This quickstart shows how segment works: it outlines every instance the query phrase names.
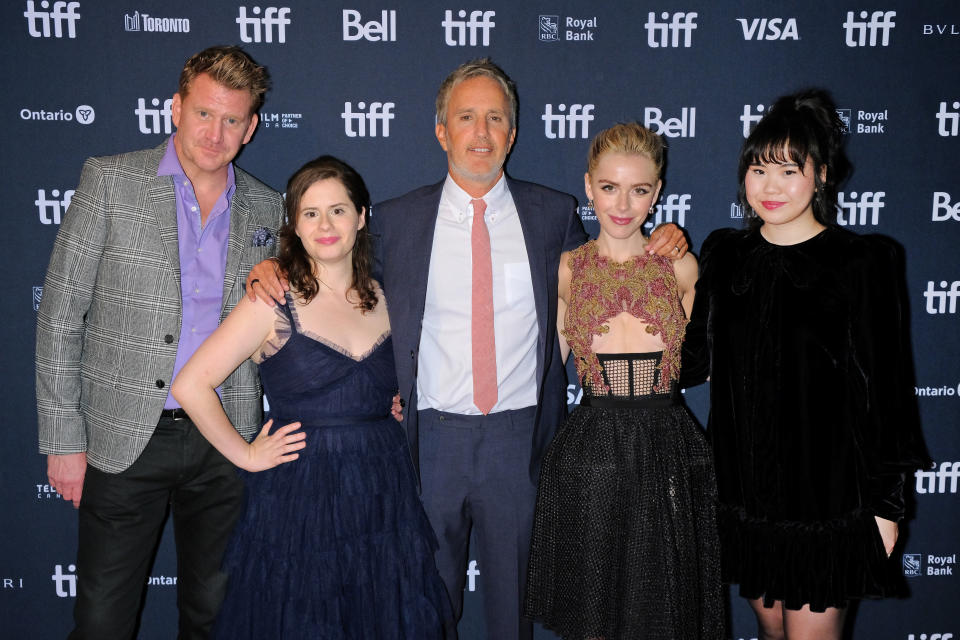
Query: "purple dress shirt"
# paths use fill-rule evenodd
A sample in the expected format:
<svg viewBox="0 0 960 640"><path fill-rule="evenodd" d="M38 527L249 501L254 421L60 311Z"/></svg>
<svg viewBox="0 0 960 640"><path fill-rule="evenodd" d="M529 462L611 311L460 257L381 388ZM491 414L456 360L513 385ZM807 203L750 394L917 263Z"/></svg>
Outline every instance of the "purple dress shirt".
<svg viewBox="0 0 960 640"><path fill-rule="evenodd" d="M199 346L218 326L221 312L230 222L230 202L235 189L235 177L233 165L229 163L226 189L217 200L207 218L205 225L201 226L201 211L191 183L185 174L177 155L172 135L158 169L158 176L171 175L174 181L176 200L182 304L181 328L172 381ZM169 410L180 406L169 393L164 407Z"/></svg>

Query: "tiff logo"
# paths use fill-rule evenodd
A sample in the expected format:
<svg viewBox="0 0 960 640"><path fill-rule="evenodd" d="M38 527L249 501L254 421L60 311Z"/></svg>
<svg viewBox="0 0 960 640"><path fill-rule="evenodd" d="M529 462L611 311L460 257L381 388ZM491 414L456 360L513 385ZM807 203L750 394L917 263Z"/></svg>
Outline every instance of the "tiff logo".
<svg viewBox="0 0 960 640"><path fill-rule="evenodd" d="M661 134L669 138L680 137L695 137L696 107L682 107L680 118L668 118L664 120L662 111L655 107L644 107L644 125L656 134Z"/></svg>
<svg viewBox="0 0 960 640"><path fill-rule="evenodd" d="M648 20L644 25L648 33L648 46L652 48L667 47L680 47L681 32L683 36L683 47L687 48L691 47L692 31L697 28L695 21L698 15L696 12L677 12L672 15L664 10L661 14L662 23L657 21L655 12L648 12Z"/></svg>
<svg viewBox="0 0 960 640"><path fill-rule="evenodd" d="M932 634L921 633L917 635L910 633L907 638L907 640L951 640L955 637L953 633L930 633Z"/></svg>
<svg viewBox="0 0 960 640"><path fill-rule="evenodd" d="M762 104L755 105L755 107L751 107L751 105L746 104L740 118L742 125L742 133L744 138L748 137L753 126L761 120L766 107ZM756 109L757 113L752 113L752 108Z"/></svg>
<svg viewBox="0 0 960 640"><path fill-rule="evenodd" d="M76 190L68 190L64 191L62 200L60 197L60 191L56 189L51 190L50 195L51 199L48 200L45 189L38 189L35 204L38 209L40 222L45 225L60 225L62 213L66 211Z"/></svg>
<svg viewBox="0 0 960 640"><path fill-rule="evenodd" d="M956 313L957 305L957 298L960 297L960 281L953 281L951 284L946 281L941 281L939 285L940 289L935 289L933 281L928 281L927 289L922 293L926 299L926 312L932 315L948 313L952 314Z"/></svg>
<svg viewBox="0 0 960 640"><path fill-rule="evenodd" d="M951 197L949 193L945 192L934 192L933 199L932 222L946 221L951 219L960 222L960 201L953 205L951 203Z"/></svg>
<svg viewBox="0 0 960 640"><path fill-rule="evenodd" d="M261 13L261 9L258 5L252 8L253 17L248 17L246 7L241 5L236 22L240 28L240 37L242 42L247 43L273 42L274 27L276 30L278 43L285 43L285 26L291 24L291 20L287 17L290 13L290 8L284 7L266 7L263 13L263 18L258 17ZM252 28L252 36L249 29Z"/></svg>
<svg viewBox="0 0 960 640"><path fill-rule="evenodd" d="M138 118L139 129L142 134L154 134L161 133L161 122L162 124L162 132L169 135L172 131L172 115L171 111L172 97L164 100L162 108L159 108L160 102L158 98L152 98L151 103L154 108L146 108L145 98L139 98L137 107L134 111Z"/></svg>
<svg viewBox="0 0 960 640"><path fill-rule="evenodd" d="M444 19L441 24L444 29L445 42L447 46L465 46L467 42L467 33L469 33L469 46L477 46L477 32L482 31L482 46L489 46L490 31L496 26L492 19L496 15L495 11L489 10L485 11L477 10L471 11L469 20L463 20L467 15L465 10L458 10L458 16L462 20L453 20L452 10L446 10Z"/></svg>
<svg viewBox="0 0 960 640"><path fill-rule="evenodd" d="M796 19L791 17L785 21L781 18L776 18L737 18L742 28L744 40L784 40L788 39L799 40Z"/></svg>
<svg viewBox="0 0 960 640"><path fill-rule="evenodd" d="M960 477L960 462L941 462L938 469L933 469L926 471L915 471L916 485L916 492L919 494L947 493L947 480L950 484L949 493L957 493L958 477Z"/></svg>
<svg viewBox="0 0 960 640"><path fill-rule="evenodd" d="M885 206L883 200L886 192L863 192L858 196L857 192L850 192L849 196L844 193L838 193L837 216L837 221L840 226L859 225L878 225L879 210Z"/></svg>
<svg viewBox="0 0 960 640"><path fill-rule="evenodd" d="M470 560L468 566L466 573L467 577L467 590L473 593L476 589L476 577L480 575L480 571L477 567L477 560Z"/></svg>
<svg viewBox="0 0 960 640"><path fill-rule="evenodd" d="M366 102L357 102L357 111L353 111L351 102L344 102L344 112L340 115L344 121L344 132L349 137L377 137L377 123L381 122L382 132L382 137L389 137L389 121L395 118L393 111L396 103L390 102L371 102L368 108ZM369 121L369 132L366 126ZM358 125L354 129L354 123Z"/></svg>
<svg viewBox="0 0 960 640"><path fill-rule="evenodd" d="M936 115L938 122L938 134L944 137L960 135L960 112L956 111L947 111L947 102L939 102L939 110ZM960 101L954 101L951 108L955 110L960 109Z"/></svg>
<svg viewBox="0 0 960 640"><path fill-rule="evenodd" d="M23 14L27 21L29 35L35 38L42 37L47 38L51 37L51 21L53 25L53 38L63 38L63 25L66 21L67 29L67 37L72 39L76 38L76 24L81 16L77 11L80 6L79 2L56 1L52 3L52 11L42 11L36 10L34 0L27 0L26 10ZM40 5L41 9L49 9L51 4L48 0L41 0Z"/></svg>
<svg viewBox="0 0 960 640"><path fill-rule="evenodd" d="M370 41L396 41L396 10L382 10L380 22L373 20L366 23L362 23L360 11L344 9L342 15L342 40L347 41L356 41L362 39Z"/></svg>
<svg viewBox="0 0 960 640"><path fill-rule="evenodd" d="M672 222L682 227L685 226L685 215L691 208L689 203L692 197L692 194L670 194L664 197L663 202L655 207L654 214L644 225L651 229L665 222Z"/></svg>
<svg viewBox="0 0 960 640"><path fill-rule="evenodd" d="M878 46L878 33L881 33L880 46L888 46L890 33L895 26L893 19L896 15L896 11L875 11L870 14L866 11L860 11L859 16L863 21L855 21L854 12L848 11L846 20L843 24L845 31L845 43L847 47ZM865 20L870 15L869 21Z"/></svg>
<svg viewBox="0 0 960 640"><path fill-rule="evenodd" d="M548 103L545 107L545 111L541 118L545 123L545 138L552 139L575 138L579 128L579 137L585 139L589 137L589 122L594 120L592 112L596 105L590 104L574 104L570 105L569 113L564 114L567 108L565 104L557 104L558 114L553 114L553 105Z"/></svg>
<svg viewBox="0 0 960 640"><path fill-rule="evenodd" d="M77 567L73 564L68 564L67 569L68 573L63 573L62 566L58 563L55 567L55 571L51 578L55 584L55 591L57 596L61 598L72 597L76 597L76 591L77 577L75 573Z"/></svg>

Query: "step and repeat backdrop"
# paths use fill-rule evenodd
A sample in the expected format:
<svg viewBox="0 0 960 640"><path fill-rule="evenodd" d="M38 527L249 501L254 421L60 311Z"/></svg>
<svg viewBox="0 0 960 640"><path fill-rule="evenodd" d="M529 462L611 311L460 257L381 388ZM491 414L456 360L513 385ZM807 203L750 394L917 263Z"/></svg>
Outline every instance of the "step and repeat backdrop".
<svg viewBox="0 0 960 640"><path fill-rule="evenodd" d="M960 639L960 493L960 256L960 7L954 2L879 0L788 2L784 0L721 2L662 0L591 2L586 0L370 2L197 2L190 0L7 0L0 11L4 73L2 147L3 230L9 233L4 258L2 381L5 413L0 438L0 637L63 638L70 628L76 581L76 511L47 485L44 458L37 454L33 366L35 318L50 250L86 157L156 146L172 132L170 105L182 64L191 54L212 44L239 44L271 71L274 85L260 114L260 127L236 162L280 191L297 166L326 152L345 159L364 175L376 202L443 178L447 161L433 134L435 92L448 71L469 58L491 56L516 80L520 95L519 134L506 170L516 178L539 182L578 196L587 230L598 229L582 191L586 151L592 134L618 121L638 120L662 134L670 147L665 184L653 222L672 221L687 229L695 251L711 230L743 223L736 199L736 156L745 136L777 96L808 86L828 87L849 130L847 147L856 169L840 195L837 222L857 232L888 234L906 247L917 395L934 467L908 480L912 519L904 535L902 569L912 594L908 599L861 603L851 638L919 640ZM170 638L176 634L176 566L170 529L163 536L147 588L139 638ZM461 639L485 637L479 610L485 584L482 563L470 561ZM746 640L757 635L751 613L734 593L730 606L730 636ZM707 416L707 389L689 390L688 403L703 423ZM569 402L579 401L579 389L571 375Z"/></svg>

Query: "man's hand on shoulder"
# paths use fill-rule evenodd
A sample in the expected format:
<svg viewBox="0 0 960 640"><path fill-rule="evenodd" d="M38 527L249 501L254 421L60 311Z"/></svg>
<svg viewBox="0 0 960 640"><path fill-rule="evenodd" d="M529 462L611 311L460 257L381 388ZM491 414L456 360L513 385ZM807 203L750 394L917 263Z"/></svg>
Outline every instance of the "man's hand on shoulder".
<svg viewBox="0 0 960 640"><path fill-rule="evenodd" d="M81 500L81 496L87 464L85 452L57 455L48 455L47 466L48 481L52 488L58 492L65 500L72 501L74 507L78 508Z"/></svg>
<svg viewBox="0 0 960 640"><path fill-rule="evenodd" d="M258 297L271 307L274 301L280 304L285 304L285 292L289 290L289 283L281 272L276 259L268 258L255 265L247 276L246 287L247 297L254 302Z"/></svg>
<svg viewBox="0 0 960 640"><path fill-rule="evenodd" d="M673 260L677 260L683 257L686 253L689 246L684 233L682 229L673 223L664 223L655 228L651 234L646 250L648 254L655 254L667 257Z"/></svg>

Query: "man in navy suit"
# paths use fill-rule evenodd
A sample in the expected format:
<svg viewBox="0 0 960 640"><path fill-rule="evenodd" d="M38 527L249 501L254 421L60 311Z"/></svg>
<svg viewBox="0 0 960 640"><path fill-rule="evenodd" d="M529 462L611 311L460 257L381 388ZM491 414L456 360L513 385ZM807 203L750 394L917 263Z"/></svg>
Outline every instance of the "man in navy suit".
<svg viewBox="0 0 960 640"><path fill-rule="evenodd" d="M574 198L546 187L507 178L502 168L516 136L517 99L514 84L501 69L485 58L462 64L444 80L437 97L436 137L447 154L448 174L444 180L375 206L372 224L380 235L383 287L388 300L404 426L420 474L423 503L439 541L436 561L459 619L471 529L477 538L487 636L499 640L532 637L532 624L521 615L539 463L556 430L566 416L566 377L557 336L558 267L561 253L587 241ZM672 226L655 245L681 255L686 246L680 231ZM251 273L250 284L261 277L267 285L259 291L280 292L269 268Z"/></svg>

